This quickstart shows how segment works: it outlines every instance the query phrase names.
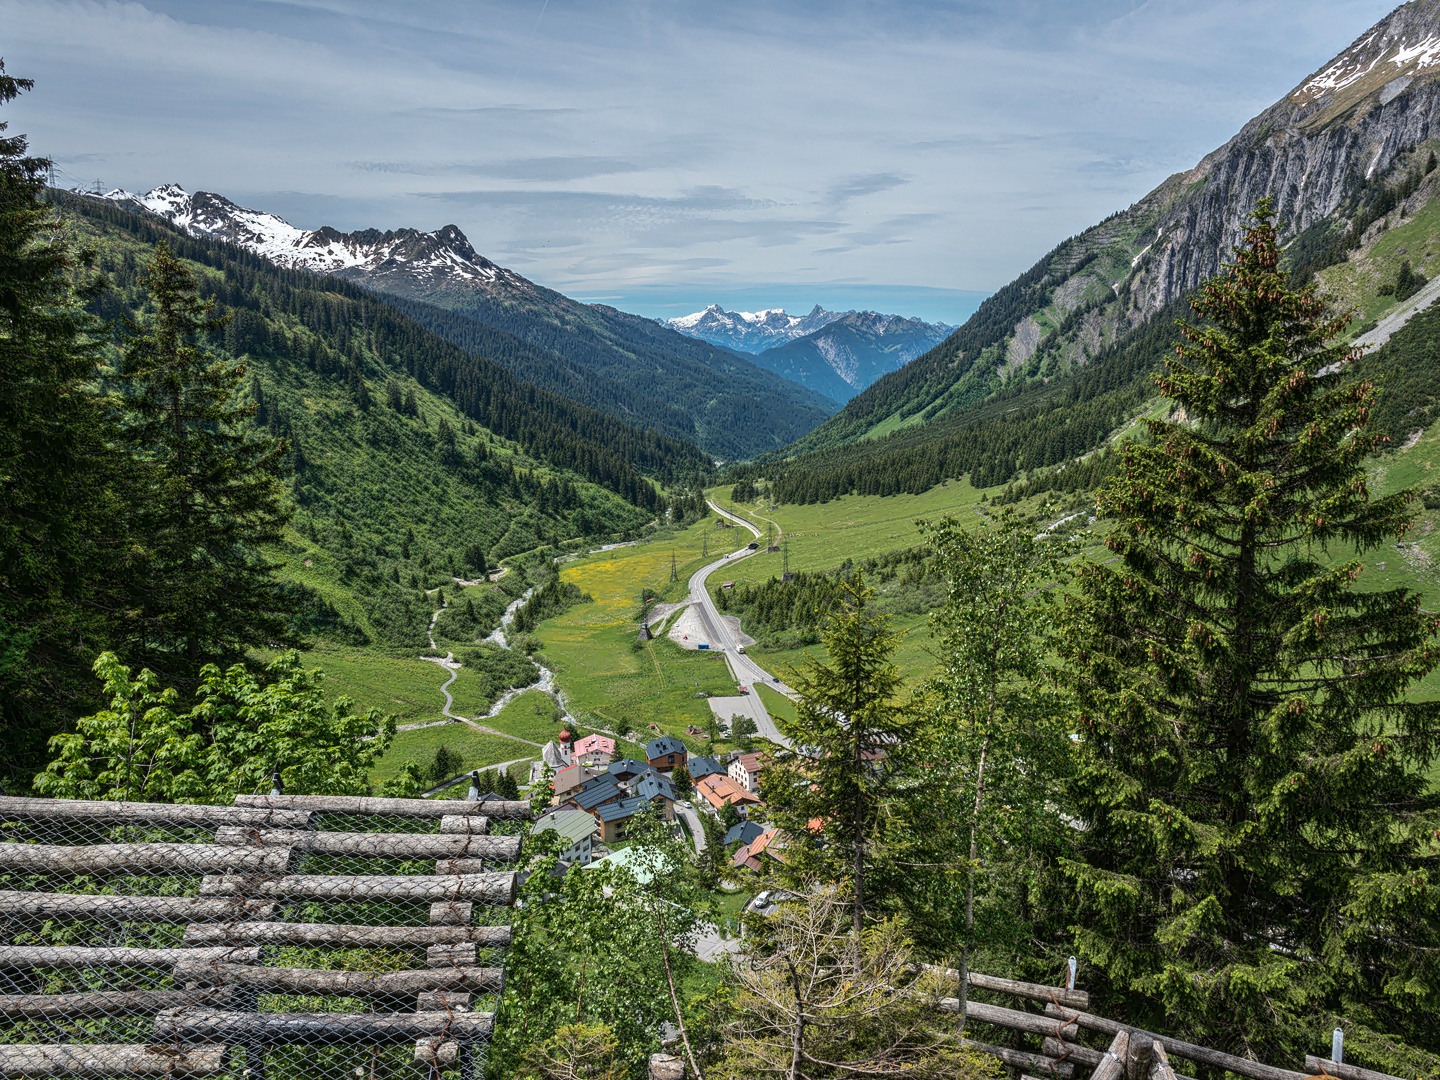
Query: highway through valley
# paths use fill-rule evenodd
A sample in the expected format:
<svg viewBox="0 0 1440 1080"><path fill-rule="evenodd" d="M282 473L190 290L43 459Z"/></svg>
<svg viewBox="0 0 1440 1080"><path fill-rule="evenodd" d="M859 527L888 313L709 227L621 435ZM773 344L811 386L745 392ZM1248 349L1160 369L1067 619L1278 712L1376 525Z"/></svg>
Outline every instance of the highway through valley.
<svg viewBox="0 0 1440 1080"><path fill-rule="evenodd" d="M708 578L717 571L731 567L755 552L744 547L697 570L689 579L689 601L706 634L711 650L722 652L737 683L746 692L743 699L748 705L760 736L782 745L790 745L789 740L782 736L755 688L756 684L764 684L791 698L796 696L793 690L772 676L739 650L740 644L730 626L720 615L707 588ZM708 504L714 512L749 532L758 540L761 534L757 526L725 510L712 501Z"/></svg>

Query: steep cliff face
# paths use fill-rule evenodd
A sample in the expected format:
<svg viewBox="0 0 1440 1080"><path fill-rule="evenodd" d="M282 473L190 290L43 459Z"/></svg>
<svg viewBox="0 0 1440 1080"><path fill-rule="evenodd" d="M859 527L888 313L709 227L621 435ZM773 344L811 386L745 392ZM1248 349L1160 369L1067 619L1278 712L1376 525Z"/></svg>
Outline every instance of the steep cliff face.
<svg viewBox="0 0 1440 1080"><path fill-rule="evenodd" d="M1319 232L1322 248L1344 234L1366 199L1413 167L1417 149L1440 148L1440 0L1412 0L1393 12L1187 172L1174 175L1129 208L1061 244L1020 277L992 295L966 324L937 347L871 386L794 448L801 452L960 414L1019 382L1051 381L1109 357L1219 270L1242 238L1248 217L1262 197L1272 198L1287 242ZM1380 233L1414 210L1413 205L1375 227ZM1433 197L1436 185L1429 181L1410 201Z"/></svg>
<svg viewBox="0 0 1440 1080"><path fill-rule="evenodd" d="M1131 211L1157 214L1158 241L1142 260L1130 288L1134 309L1144 317L1155 313L1214 274L1240 240L1248 213L1262 197L1271 196L1289 237L1337 214L1365 182L1387 174L1400 155L1440 134L1440 0L1416 0L1397 9L1327 65L1247 125L1232 140L1206 157L1191 171L1171 178Z"/></svg>

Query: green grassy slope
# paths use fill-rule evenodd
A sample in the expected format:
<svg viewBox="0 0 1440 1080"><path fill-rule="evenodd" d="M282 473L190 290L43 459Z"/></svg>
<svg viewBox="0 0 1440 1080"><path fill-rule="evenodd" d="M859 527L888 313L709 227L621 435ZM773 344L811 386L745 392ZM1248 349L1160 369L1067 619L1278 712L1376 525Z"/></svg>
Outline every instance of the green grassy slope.
<svg viewBox="0 0 1440 1080"><path fill-rule="evenodd" d="M297 514L283 549L275 553L302 603L301 630L333 642L409 653L423 646L432 603L422 593L539 547L585 537L602 540L640 530L665 503L652 481L703 474L709 463L693 446L634 428L515 380L506 370L439 340L350 283L275 268L232 247L185 237L161 222L88 199L62 198L62 210L77 241L92 248L114 287L96 303L99 314L117 319L143 304L140 275L156 243L165 242L191 265L202 286L232 317L216 350L248 361L245 391L256 408L255 423L288 441ZM492 626L509 595L480 604ZM517 576L499 589L518 595L524 581Z"/></svg>

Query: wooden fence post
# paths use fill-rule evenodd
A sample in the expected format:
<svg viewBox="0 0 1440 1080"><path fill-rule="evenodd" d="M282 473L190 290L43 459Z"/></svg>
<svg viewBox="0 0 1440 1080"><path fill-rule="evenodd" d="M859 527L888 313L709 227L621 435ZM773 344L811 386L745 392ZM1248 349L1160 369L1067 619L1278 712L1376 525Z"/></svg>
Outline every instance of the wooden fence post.
<svg viewBox="0 0 1440 1080"><path fill-rule="evenodd" d="M1129 1050L1130 1036L1128 1031L1123 1029L1116 1033L1106 1054L1095 1068L1092 1074L1091 1080L1120 1080L1124 1072Z"/></svg>
<svg viewBox="0 0 1440 1080"><path fill-rule="evenodd" d="M1154 1057L1153 1053L1154 1041L1150 1035L1139 1032L1130 1032L1125 1063L1125 1072L1126 1080L1148 1080L1151 1064Z"/></svg>

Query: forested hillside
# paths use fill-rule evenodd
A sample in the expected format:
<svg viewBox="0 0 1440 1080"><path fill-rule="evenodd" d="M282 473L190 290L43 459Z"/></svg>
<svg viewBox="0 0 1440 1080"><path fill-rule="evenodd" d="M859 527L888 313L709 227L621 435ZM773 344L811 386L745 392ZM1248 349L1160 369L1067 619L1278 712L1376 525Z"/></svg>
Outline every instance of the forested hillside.
<svg viewBox="0 0 1440 1080"><path fill-rule="evenodd" d="M492 297L482 290L461 286L429 288L402 276L360 277L369 286L453 312L448 320L410 307L410 313L436 332L462 344L475 340L480 326L504 332L538 350L563 357L567 365L541 364L532 351L522 372L548 388L579 391L586 403L612 408L685 437L718 457L734 460L787 445L811 430L835 410L834 401L762 368L747 359L605 305L583 305L551 290L532 285L526 297ZM593 391L574 381L565 370L574 364L596 379Z"/></svg>
<svg viewBox="0 0 1440 1080"><path fill-rule="evenodd" d="M265 211L243 208L215 192L188 193L175 184L164 184L142 195L120 189L93 198L157 217L194 237L232 243L283 268L309 270L354 281L385 295L421 302L406 309L418 322L464 348L477 350L543 388L562 393L610 414L694 442L712 454L731 459L783 446L812 429L835 410L835 403L734 353L604 305L585 305L499 266L477 252L459 228L451 224L434 231L367 229L345 234L328 227L306 232Z"/></svg>
<svg viewBox="0 0 1440 1080"><path fill-rule="evenodd" d="M58 249L87 248L93 280L84 290L90 349L74 362L100 376L91 405L98 438L115 422L118 439L138 425L107 416L135 396L137 345L157 316L152 268L162 247L174 253L177 304L184 302L186 275L197 283L196 306L213 301L215 316L201 318L192 333L216 388L213 429L238 454L249 430L280 490L266 529L253 530L258 503L236 502L228 511L244 565L262 577L254 614L225 627L224 602L204 615L216 625L173 638L170 605L185 605L198 616L210 605L183 591L156 591L154 557L146 553L145 507L153 498L130 486L134 470L121 455L87 494L99 547L70 542L75 580L86 584L73 618L38 612L17 646L29 661L28 689L6 697L10 768L25 771L52 732L93 701L98 687L84 670L99 648L123 646L123 659L189 678L201 661L233 659L247 647L322 637L385 651L422 649L434 602L424 591L483 574L515 555L573 540L621 538L670 513L673 493L704 481L710 460L692 445L621 421L521 381L503 367L435 336L354 283L282 269L230 245L188 237L155 218L94 200L53 193L45 215L59 214ZM519 566L489 602L468 605L469 639L486 632L526 580ZM228 587L234 615L248 570ZM166 459L137 448L135 462ZM237 397L226 403L229 379L236 379ZM680 512L696 505L681 494Z"/></svg>

